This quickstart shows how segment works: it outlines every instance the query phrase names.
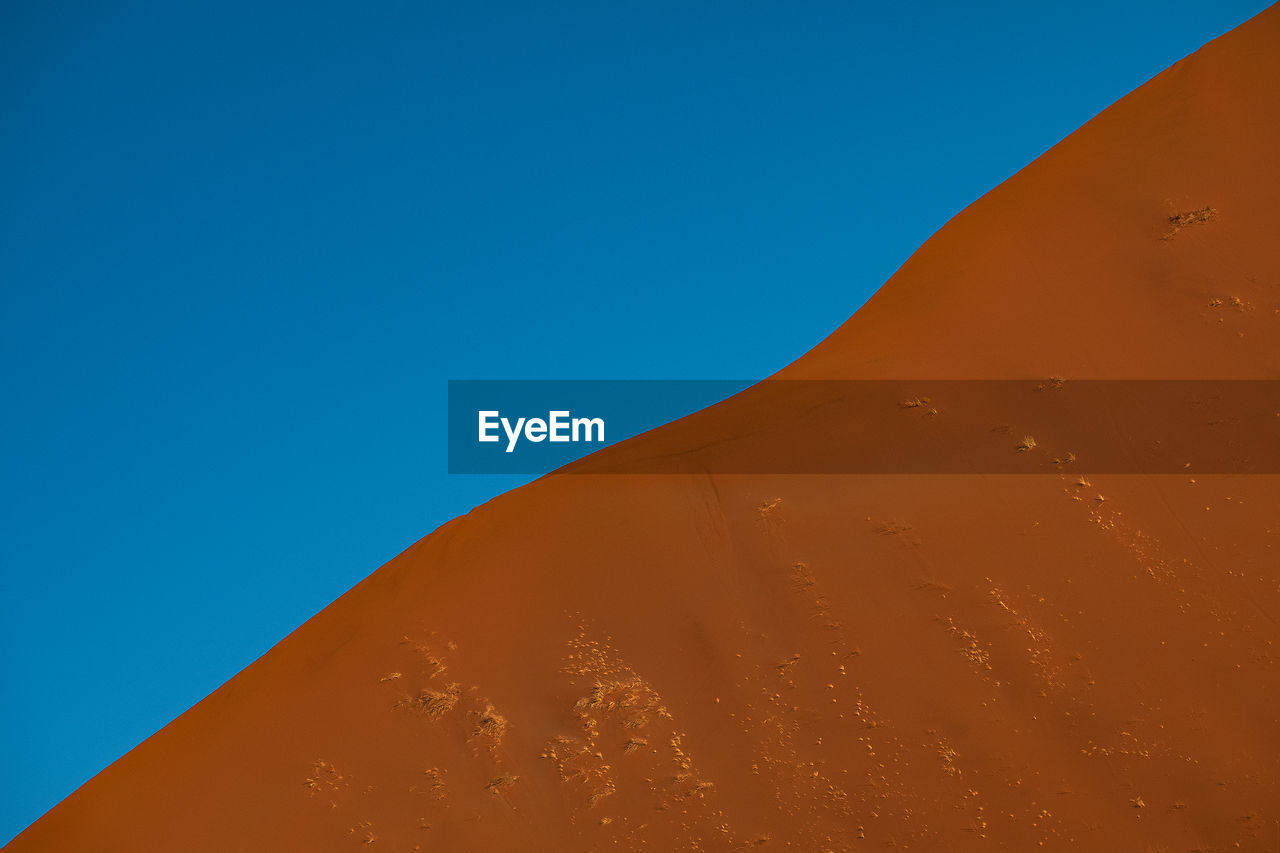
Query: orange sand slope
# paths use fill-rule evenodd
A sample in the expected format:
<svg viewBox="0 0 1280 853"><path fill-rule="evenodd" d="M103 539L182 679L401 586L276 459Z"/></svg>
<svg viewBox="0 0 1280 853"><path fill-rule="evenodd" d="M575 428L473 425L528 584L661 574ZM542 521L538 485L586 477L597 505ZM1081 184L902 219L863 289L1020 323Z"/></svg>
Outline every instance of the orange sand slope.
<svg viewBox="0 0 1280 853"><path fill-rule="evenodd" d="M1280 477L1091 475L1084 458L1062 474L1011 476L552 476L503 496L440 529L382 568L209 697L76 792L5 848L11 851L285 851L872 850L1278 850L1280 828ZM789 378L1277 378L1280 374L1280 9L1273 8L1133 92L942 229L840 330L780 375ZM658 431L663 442L680 445L680 422Z"/></svg>

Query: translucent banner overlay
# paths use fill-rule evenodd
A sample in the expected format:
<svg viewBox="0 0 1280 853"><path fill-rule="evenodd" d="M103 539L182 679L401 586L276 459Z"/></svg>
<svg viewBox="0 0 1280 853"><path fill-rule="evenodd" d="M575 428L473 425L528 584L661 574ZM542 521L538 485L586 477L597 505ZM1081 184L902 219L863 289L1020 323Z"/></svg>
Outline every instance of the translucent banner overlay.
<svg viewBox="0 0 1280 853"><path fill-rule="evenodd" d="M458 380L449 382L449 472L457 474L608 474L715 473L730 474L1007 474L1090 473L1181 474L1237 473L1280 474L1280 380L1045 380L768 380L756 383L743 380Z"/></svg>

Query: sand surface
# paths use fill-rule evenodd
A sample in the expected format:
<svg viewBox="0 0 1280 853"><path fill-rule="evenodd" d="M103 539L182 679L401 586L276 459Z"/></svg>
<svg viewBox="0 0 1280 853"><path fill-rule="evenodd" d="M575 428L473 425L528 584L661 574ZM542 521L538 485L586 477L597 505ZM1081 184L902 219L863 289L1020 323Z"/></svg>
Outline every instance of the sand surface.
<svg viewBox="0 0 1280 853"><path fill-rule="evenodd" d="M248 851L927 850L1280 851L1280 476L1094 473L1083 457L1072 468L1035 474L792 475L691 472L658 476L555 475L500 497L439 529L387 564L206 699L81 788L7 846L6 851ZM791 379L1174 379L1280 378L1280 9L1276 6L1140 87L943 227L845 326L779 375ZM680 421L640 440L694 453L689 425ZM894 414L950 430L945 406L934 416L915 406ZM830 436L849 429L835 410L808 417Z"/></svg>

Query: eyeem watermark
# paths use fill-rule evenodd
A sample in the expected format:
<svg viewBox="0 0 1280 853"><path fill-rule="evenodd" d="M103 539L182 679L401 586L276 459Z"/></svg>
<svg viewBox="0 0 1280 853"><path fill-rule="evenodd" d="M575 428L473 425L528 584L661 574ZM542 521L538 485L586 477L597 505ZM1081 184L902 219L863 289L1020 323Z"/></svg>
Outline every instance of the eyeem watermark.
<svg viewBox="0 0 1280 853"><path fill-rule="evenodd" d="M506 453L514 452L520 437L535 443L547 440L554 442L594 442L603 443L605 439L605 423L603 418L597 417L592 418L572 417L569 410L549 411L547 419L519 417L513 422L498 410L480 410L478 414L478 441L482 443L500 442L501 438L498 433L499 426L507 439Z"/></svg>
<svg viewBox="0 0 1280 853"><path fill-rule="evenodd" d="M729 398L755 383L750 380L452 380L448 382L448 470L454 474L544 474Z"/></svg>
<svg viewBox="0 0 1280 853"><path fill-rule="evenodd" d="M449 382L448 470L456 474L819 474L1050 474L1085 484L1093 474L1197 475L1215 473L1280 475L1280 380L1074 380L1067 378L1000 380L922 380L553 380L545 381L457 380Z"/></svg>

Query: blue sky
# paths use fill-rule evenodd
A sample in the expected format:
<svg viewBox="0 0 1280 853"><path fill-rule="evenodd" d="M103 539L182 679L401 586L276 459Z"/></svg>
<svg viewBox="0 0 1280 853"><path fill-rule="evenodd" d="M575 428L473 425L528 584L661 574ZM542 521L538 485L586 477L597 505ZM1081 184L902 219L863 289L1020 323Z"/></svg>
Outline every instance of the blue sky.
<svg viewBox="0 0 1280 853"><path fill-rule="evenodd" d="M445 474L444 398L447 378L691 378L763 376L794 359L845 320L939 225L1125 92L1266 6L1261 2L906 3L796 2L509 3L65 3L7 2L0 13L0 437L6 450L0 513L0 767L0 840L10 837L95 773L219 685L344 590L431 529L520 480L454 477Z"/></svg>

